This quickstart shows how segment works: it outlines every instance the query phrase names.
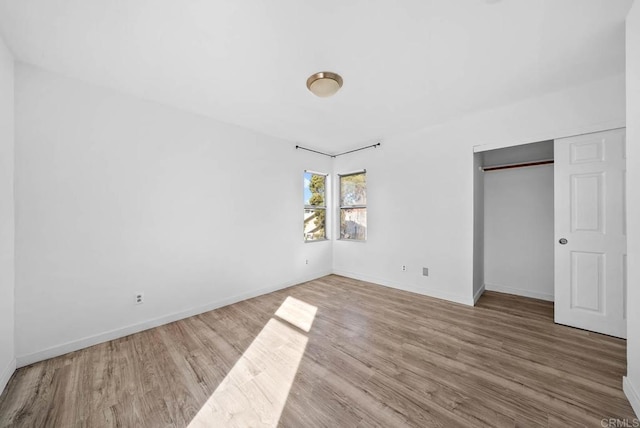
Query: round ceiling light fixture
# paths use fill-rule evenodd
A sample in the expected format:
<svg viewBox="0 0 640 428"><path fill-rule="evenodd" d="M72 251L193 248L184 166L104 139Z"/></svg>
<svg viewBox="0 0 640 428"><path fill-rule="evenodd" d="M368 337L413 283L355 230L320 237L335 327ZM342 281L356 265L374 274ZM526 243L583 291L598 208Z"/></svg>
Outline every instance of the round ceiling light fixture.
<svg viewBox="0 0 640 428"><path fill-rule="evenodd" d="M343 80L341 76L336 73L326 71L315 73L308 78L306 84L308 89L315 95L319 97L329 97L335 94L343 85Z"/></svg>

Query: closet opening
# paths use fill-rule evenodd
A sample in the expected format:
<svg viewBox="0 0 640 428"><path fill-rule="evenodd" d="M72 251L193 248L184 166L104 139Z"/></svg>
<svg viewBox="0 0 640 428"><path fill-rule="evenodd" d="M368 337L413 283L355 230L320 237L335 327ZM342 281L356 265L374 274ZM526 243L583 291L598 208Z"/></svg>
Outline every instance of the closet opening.
<svg viewBox="0 0 640 428"><path fill-rule="evenodd" d="M476 169L475 173L474 214L475 229L474 238L474 291L477 300L484 290L493 291L550 301L554 300L554 141L545 141L475 153L474 165Z"/></svg>

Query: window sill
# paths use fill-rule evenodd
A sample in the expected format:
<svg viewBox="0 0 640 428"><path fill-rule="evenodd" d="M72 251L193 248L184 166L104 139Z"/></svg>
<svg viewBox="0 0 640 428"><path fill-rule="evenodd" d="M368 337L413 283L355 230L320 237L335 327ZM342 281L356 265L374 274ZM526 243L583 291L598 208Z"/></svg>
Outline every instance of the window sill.
<svg viewBox="0 0 640 428"><path fill-rule="evenodd" d="M313 243L320 242L331 241L327 238L323 238L325 239L308 240L306 240L302 241L306 244L307 243Z"/></svg>

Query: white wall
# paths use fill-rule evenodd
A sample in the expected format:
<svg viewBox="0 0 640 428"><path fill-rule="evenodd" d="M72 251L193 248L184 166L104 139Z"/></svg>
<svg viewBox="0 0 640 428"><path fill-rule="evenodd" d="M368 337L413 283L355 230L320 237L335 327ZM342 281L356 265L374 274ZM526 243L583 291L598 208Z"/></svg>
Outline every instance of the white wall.
<svg viewBox="0 0 640 428"><path fill-rule="evenodd" d="M331 272L331 242L303 244L303 170L331 171L331 159L294 149L295 144L70 79L25 65L17 65L15 86L16 108L16 351L19 366L319 276ZM134 294L143 291L146 303L134 306Z"/></svg>
<svg viewBox="0 0 640 428"><path fill-rule="evenodd" d="M617 75L602 80L466 117L460 120L408 135L384 139L381 148L338 157L335 162L335 173L367 168L368 190L368 241L364 243L338 241L334 243L334 271L348 276L473 305L473 204L474 146L497 148L624 126L625 120L624 75ZM430 267L430 276L422 277L422 267ZM402 264L409 266L405 273L400 270Z"/></svg>
<svg viewBox="0 0 640 428"><path fill-rule="evenodd" d="M486 288L484 279L485 275L485 230L484 226L485 218L485 192L484 173L482 170L483 157L481 153L474 153L474 222L473 229L474 233L473 256L473 298L476 303Z"/></svg>
<svg viewBox="0 0 640 428"><path fill-rule="evenodd" d="M626 23L627 111L627 243L628 247L627 304L627 359L628 369L624 384L625 392L631 403L637 416L640 417L640 197L640 131L640 2L636 0L633 5L628 15Z"/></svg>
<svg viewBox="0 0 640 428"><path fill-rule="evenodd" d="M14 160L14 63L12 55L0 36L0 394L16 368L14 345L14 199L13 182Z"/></svg>
<svg viewBox="0 0 640 428"><path fill-rule="evenodd" d="M554 287L554 176L553 165L536 166L492 171L487 171L484 176L485 190L485 239L485 289L553 301Z"/></svg>

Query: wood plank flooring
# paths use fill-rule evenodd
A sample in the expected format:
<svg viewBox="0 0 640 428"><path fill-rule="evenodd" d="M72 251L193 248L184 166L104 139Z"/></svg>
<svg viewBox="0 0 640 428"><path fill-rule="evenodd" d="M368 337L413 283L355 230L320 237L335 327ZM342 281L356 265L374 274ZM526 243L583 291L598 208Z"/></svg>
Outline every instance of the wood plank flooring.
<svg viewBox="0 0 640 428"><path fill-rule="evenodd" d="M636 418L621 389L621 380L626 371L626 341L554 324L552 303L487 291L473 308L333 275L19 369L0 398L0 426L41 427L167 427L206 426L361 427L544 426L601 426L602 418L632 419Z"/></svg>

